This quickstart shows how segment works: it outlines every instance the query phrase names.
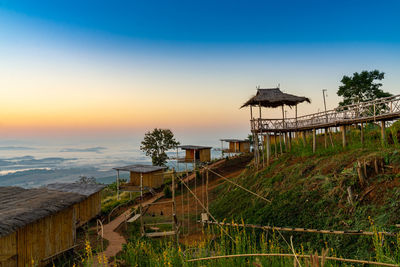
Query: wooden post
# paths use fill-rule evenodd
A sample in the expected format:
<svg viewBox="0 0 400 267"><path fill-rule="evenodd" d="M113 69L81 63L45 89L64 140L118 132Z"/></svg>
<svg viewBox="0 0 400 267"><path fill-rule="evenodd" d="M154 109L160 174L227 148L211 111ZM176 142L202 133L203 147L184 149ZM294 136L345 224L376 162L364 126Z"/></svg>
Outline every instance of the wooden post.
<svg viewBox="0 0 400 267"><path fill-rule="evenodd" d="M282 154L283 154L282 141L282 133L280 133L279 136L280 152Z"/></svg>
<svg viewBox="0 0 400 267"><path fill-rule="evenodd" d="M140 188L141 202L143 199L143 176L141 172L140 174Z"/></svg>
<svg viewBox="0 0 400 267"><path fill-rule="evenodd" d="M209 201L208 192L209 176L209 171L207 167L206 176L206 207L208 211L209 209Z"/></svg>
<svg viewBox="0 0 400 267"><path fill-rule="evenodd" d="M327 142L327 136L328 132L327 134L328 129L326 127L324 130L324 141L325 149L326 149L328 145Z"/></svg>
<svg viewBox="0 0 400 267"><path fill-rule="evenodd" d="M117 170L117 179L116 183L117 187L117 200L119 200L119 170Z"/></svg>
<svg viewBox="0 0 400 267"><path fill-rule="evenodd" d="M266 145L267 161L267 166L269 166L270 162L271 153L270 148L270 137L269 133L267 133L266 138Z"/></svg>
<svg viewBox="0 0 400 267"><path fill-rule="evenodd" d="M333 148L334 146L334 145L333 141L331 128L328 128L328 134L329 132L330 141Z"/></svg>
<svg viewBox="0 0 400 267"><path fill-rule="evenodd" d="M276 158L278 156L277 147L277 134L275 131L274 136L274 152Z"/></svg>
<svg viewBox="0 0 400 267"><path fill-rule="evenodd" d="M340 126L340 127L342 134L342 143L344 149L347 145L346 134L346 126L344 125L342 126Z"/></svg>
<svg viewBox="0 0 400 267"><path fill-rule="evenodd" d="M262 149L262 153L263 167L265 167L265 148L264 135L261 135L261 141Z"/></svg>
<svg viewBox="0 0 400 267"><path fill-rule="evenodd" d="M282 122L282 127L285 128L285 118L284 109L284 105L282 105L282 117L283 115L282 119L283 117Z"/></svg>
<svg viewBox="0 0 400 267"><path fill-rule="evenodd" d="M317 129L313 128L313 136L312 134L313 138L313 153L317 152L316 151L316 130Z"/></svg>
<svg viewBox="0 0 400 267"><path fill-rule="evenodd" d="M364 146L364 124L365 123L361 122L360 129L360 133L361 145Z"/></svg>
<svg viewBox="0 0 400 267"><path fill-rule="evenodd" d="M382 145L385 145L386 143L386 132L385 121L381 121L381 131Z"/></svg>
<svg viewBox="0 0 400 267"><path fill-rule="evenodd" d="M301 133L302 138L303 146L306 147L306 138L305 133L303 130Z"/></svg>
<svg viewBox="0 0 400 267"><path fill-rule="evenodd" d="M297 116L297 103L295 106L295 117L296 131L298 127Z"/></svg>
<svg viewBox="0 0 400 267"><path fill-rule="evenodd" d="M172 176L172 190L173 212L173 228L176 233L176 237L178 238L177 228L176 221L176 212L175 195L175 179L176 173L175 170Z"/></svg>
<svg viewBox="0 0 400 267"><path fill-rule="evenodd" d="M291 132L288 132L288 146L290 152L291 150L291 143L292 139Z"/></svg>

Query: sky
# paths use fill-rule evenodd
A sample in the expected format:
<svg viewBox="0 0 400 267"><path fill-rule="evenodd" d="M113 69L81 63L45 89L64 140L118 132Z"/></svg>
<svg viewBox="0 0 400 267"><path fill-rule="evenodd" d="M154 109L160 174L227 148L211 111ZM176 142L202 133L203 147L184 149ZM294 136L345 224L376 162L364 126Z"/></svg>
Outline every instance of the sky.
<svg viewBox="0 0 400 267"><path fill-rule="evenodd" d="M257 86L268 88L279 86L283 92L310 97L313 103L299 105L299 115L323 110L322 89L328 89L327 109L335 108L341 99L335 95L342 77L359 71L378 69L385 72L384 90L398 95L400 82L400 1L330 1L326 0L270 1L99 1L43 1L0 0L0 139L42 138L46 140L61 138L89 139L142 137L145 132L154 128L171 128L179 138L201 144L222 138L245 138L249 131L249 109L238 109L250 97L255 94ZM263 117L281 117L280 110L264 109ZM287 116L293 116L295 112L287 107Z"/></svg>

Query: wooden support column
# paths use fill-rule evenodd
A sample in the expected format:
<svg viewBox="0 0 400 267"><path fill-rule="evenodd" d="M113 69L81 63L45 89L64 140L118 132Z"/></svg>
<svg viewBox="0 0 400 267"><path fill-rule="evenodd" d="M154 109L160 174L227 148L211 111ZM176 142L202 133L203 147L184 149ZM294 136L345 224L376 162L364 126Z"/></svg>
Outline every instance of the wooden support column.
<svg viewBox="0 0 400 267"><path fill-rule="evenodd" d="M324 130L324 140L325 150L327 148L328 144L327 140L328 130L326 127Z"/></svg>
<svg viewBox="0 0 400 267"><path fill-rule="evenodd" d="M282 133L280 133L279 136L280 152L282 154L283 154L282 141Z"/></svg>
<svg viewBox="0 0 400 267"><path fill-rule="evenodd" d="M340 127L342 134L342 143L344 149L347 145L346 134L346 126L344 125L342 126L340 126Z"/></svg>
<svg viewBox="0 0 400 267"><path fill-rule="evenodd" d="M385 145L386 143L386 128L385 121L381 121L381 131L382 145Z"/></svg>
<svg viewBox="0 0 400 267"><path fill-rule="evenodd" d="M266 146L267 162L267 166L269 166L270 162L271 153L270 148L270 137L269 133L267 133L266 138Z"/></svg>
<svg viewBox="0 0 400 267"><path fill-rule="evenodd" d="M274 152L276 158L278 156L277 147L277 134L275 131L274 136Z"/></svg>
<svg viewBox="0 0 400 267"><path fill-rule="evenodd" d="M119 170L117 170L117 179L116 183L117 189L117 200L119 200Z"/></svg>
<svg viewBox="0 0 400 267"><path fill-rule="evenodd" d="M288 146L290 152L291 150L291 141L292 137L291 136L291 132L288 132L287 137L288 135Z"/></svg>
<svg viewBox="0 0 400 267"><path fill-rule="evenodd" d="M361 145L364 146L364 123L362 122L360 126L360 133Z"/></svg>
<svg viewBox="0 0 400 267"><path fill-rule="evenodd" d="M316 129L314 128L312 133L314 134L312 134L313 140L313 153L317 152L316 151Z"/></svg>
<svg viewBox="0 0 400 267"><path fill-rule="evenodd" d="M306 148L306 138L304 130L303 132L302 130L301 135L304 148L305 146Z"/></svg>

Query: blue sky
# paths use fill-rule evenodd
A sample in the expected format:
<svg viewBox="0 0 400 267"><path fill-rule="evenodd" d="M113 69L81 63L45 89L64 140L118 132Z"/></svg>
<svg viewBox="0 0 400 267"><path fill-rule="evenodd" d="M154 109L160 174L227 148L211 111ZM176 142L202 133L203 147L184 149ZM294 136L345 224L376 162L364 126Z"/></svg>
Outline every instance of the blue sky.
<svg viewBox="0 0 400 267"><path fill-rule="evenodd" d="M107 134L142 135L145 130L155 127L170 127L183 138L187 136L205 142L223 137L244 137L248 131L248 110L238 110L239 106L255 92L255 86L272 87L280 84L283 91L311 97L312 104L299 106L300 115L323 109L321 89L328 88L328 108L334 108L340 99L335 96L341 77L357 71L377 69L385 72L384 89L397 95L400 82L400 33L400 1L153 1L0 1L0 104L2 136L49 135L53 136ZM266 110L265 114L272 117L280 117L280 111Z"/></svg>

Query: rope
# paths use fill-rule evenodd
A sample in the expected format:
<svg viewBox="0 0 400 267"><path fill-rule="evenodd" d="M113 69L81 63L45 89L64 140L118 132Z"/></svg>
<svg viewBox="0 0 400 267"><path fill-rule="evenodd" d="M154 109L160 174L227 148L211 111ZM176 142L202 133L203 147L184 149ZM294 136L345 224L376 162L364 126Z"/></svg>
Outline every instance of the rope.
<svg viewBox="0 0 400 267"><path fill-rule="evenodd" d="M320 230L316 229L298 228L281 227L269 226L265 226L249 224L243 224L227 223L214 221L207 221L205 222L201 222L201 223L221 225L222 226L240 227L249 228L253 228L267 230L285 231L298 232L302 232L317 233L326 234L349 235L362 235L371 236L375 234L374 232L358 230L346 230L348 231L340 230ZM396 234L395 233L387 232L377 232L377 234L379 234L389 236L396 236Z"/></svg>
<svg viewBox="0 0 400 267"><path fill-rule="evenodd" d="M200 202L199 203L209 216L215 221L217 220L215 218L204 205L190 189L188 185L180 178L179 178L184 185L191 194L192 194L196 201ZM224 233L232 239L232 241L236 242L229 234L220 224L219 226Z"/></svg>
<svg viewBox="0 0 400 267"><path fill-rule="evenodd" d="M200 258L192 259L186 261L188 262L192 262L210 260L221 259L226 258L249 257L294 257L295 255L291 254L275 253L261 253L259 254L244 254L230 255L216 256ZM352 263L365 264L375 265L380 266L397 267L400 265L394 264L368 261L364 260L348 259L333 257L329 257L313 255L297 255L295 256L299 258L308 258L317 257L320 259L331 260L335 261Z"/></svg>
<svg viewBox="0 0 400 267"><path fill-rule="evenodd" d="M258 194L251 191L238 184L223 176L208 168L209 167L203 167L206 169L223 179L231 183L247 192L256 196L257 197L262 199L267 202L271 203L272 201L265 198L259 195Z"/></svg>

